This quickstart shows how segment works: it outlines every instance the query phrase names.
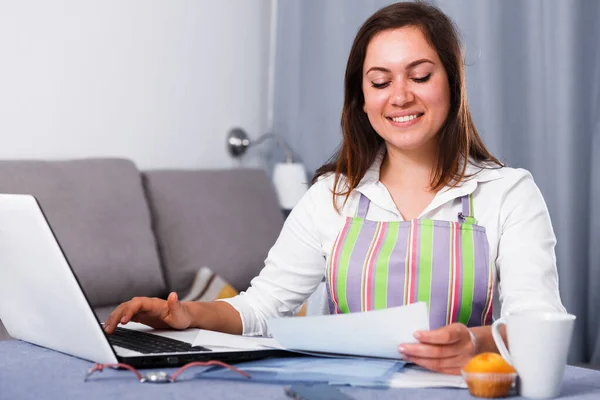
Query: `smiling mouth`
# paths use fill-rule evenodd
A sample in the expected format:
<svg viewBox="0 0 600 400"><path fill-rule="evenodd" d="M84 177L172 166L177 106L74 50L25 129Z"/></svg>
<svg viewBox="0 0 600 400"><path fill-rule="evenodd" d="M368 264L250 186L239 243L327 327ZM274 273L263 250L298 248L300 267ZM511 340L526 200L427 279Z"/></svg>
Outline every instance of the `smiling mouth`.
<svg viewBox="0 0 600 400"><path fill-rule="evenodd" d="M424 113L417 113L413 114L400 117L387 117L388 120L399 123L408 122L409 122L424 115Z"/></svg>

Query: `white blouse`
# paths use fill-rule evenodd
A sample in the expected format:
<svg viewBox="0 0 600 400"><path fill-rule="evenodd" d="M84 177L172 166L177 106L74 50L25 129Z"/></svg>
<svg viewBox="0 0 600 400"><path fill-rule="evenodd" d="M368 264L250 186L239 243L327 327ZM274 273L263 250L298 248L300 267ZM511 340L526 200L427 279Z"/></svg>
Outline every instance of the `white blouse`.
<svg viewBox="0 0 600 400"><path fill-rule="evenodd" d="M501 316L522 309L565 312L558 290L558 279L554 249L556 241L546 204L530 173L524 169L505 168L481 170L469 163L466 174L475 176L456 187L441 189L418 218L451 221L457 221L457 214L462 211L461 196L472 193L474 215L478 225L485 227L489 243L490 259L494 260L495 278L494 310L501 304ZM334 176L330 175L322 178L310 188L289 215L275 244L270 250L262 272L251 281L250 289L227 301L241 314L244 335L267 335L266 319L293 315L316 289L324 278L332 246L347 217L355 214L361 193L371 200L366 219L378 221L402 221L403 219L386 187L378 180L382 157L379 157L367 172L357 188L351 193L346 204L340 198L341 215L335 210L332 195Z"/></svg>

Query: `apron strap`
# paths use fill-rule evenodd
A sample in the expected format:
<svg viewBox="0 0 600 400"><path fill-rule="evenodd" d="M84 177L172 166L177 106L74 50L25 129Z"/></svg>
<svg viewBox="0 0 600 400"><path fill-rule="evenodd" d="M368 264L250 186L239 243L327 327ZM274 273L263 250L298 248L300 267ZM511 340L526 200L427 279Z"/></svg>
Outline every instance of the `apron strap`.
<svg viewBox="0 0 600 400"><path fill-rule="evenodd" d="M474 217L473 205L472 194L468 194L461 197L462 208L462 212L458 213L458 218L460 223L476 224L476 220Z"/></svg>
<svg viewBox="0 0 600 400"><path fill-rule="evenodd" d="M368 209L370 202L370 200L365 196L361 192L359 202L357 210L355 216L356 217L365 219L367 214Z"/></svg>

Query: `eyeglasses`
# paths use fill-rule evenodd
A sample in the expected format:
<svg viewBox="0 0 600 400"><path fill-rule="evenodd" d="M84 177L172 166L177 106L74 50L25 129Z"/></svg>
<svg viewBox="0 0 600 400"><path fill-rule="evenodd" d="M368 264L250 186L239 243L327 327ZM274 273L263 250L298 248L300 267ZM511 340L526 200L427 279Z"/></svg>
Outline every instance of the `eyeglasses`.
<svg viewBox="0 0 600 400"><path fill-rule="evenodd" d="M143 375L136 369L130 365L124 363L108 364L96 364L89 370L84 379L84 381L88 381L91 375L96 371L101 372L106 368L121 368L126 369L134 373L139 381L143 383L145 382L152 383L167 383L174 382L183 371L191 367L198 366L218 366L229 369L251 380L251 375L228 364L218 361L208 361L206 362L191 362L182 366L172 376L163 371L152 371Z"/></svg>

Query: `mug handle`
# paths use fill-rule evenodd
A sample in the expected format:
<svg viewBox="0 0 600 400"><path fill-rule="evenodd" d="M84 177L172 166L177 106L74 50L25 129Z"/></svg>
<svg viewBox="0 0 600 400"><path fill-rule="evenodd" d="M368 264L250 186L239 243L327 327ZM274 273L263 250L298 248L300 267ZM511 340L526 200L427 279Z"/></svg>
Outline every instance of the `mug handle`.
<svg viewBox="0 0 600 400"><path fill-rule="evenodd" d="M511 357L509 352L505 344L501 334L499 330L501 324L506 326L506 322L505 318L498 318L492 325L492 330L491 328L493 338L496 345L501 355L509 364L513 365L512 357Z"/></svg>

